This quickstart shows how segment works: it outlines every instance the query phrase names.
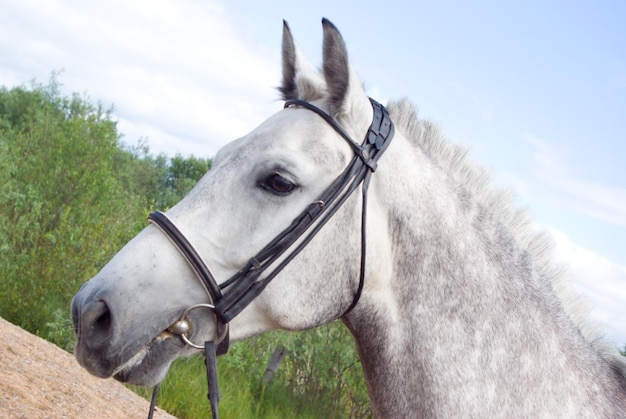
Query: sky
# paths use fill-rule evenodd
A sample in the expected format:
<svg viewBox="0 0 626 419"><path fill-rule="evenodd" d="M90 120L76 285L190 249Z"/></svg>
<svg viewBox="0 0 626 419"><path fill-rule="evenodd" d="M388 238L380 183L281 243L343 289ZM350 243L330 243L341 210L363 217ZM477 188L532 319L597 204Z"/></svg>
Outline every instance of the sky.
<svg viewBox="0 0 626 419"><path fill-rule="evenodd" d="M607 338L622 347L626 344L626 191L626 37L626 3L620 0L589 2L553 1L496 2L492 1L326 1L307 2L258 0L103 0L96 2L77 0L0 0L0 85L10 88L35 81L46 84L55 71L66 95L76 91L110 108L127 145L145 141L152 152L212 157L222 145L245 134L282 107L275 88L279 85L282 19L288 20L297 44L313 64L321 63L322 17L329 18L340 29L348 47L349 56L369 95L381 102L407 97L419 108L420 116L436 122L450 141L467 145L475 162L491 169L495 185L515 190L517 204L530 210L538 229L548 230L556 241L556 259L569 266L572 285L590 303L592 319L605 329Z"/></svg>

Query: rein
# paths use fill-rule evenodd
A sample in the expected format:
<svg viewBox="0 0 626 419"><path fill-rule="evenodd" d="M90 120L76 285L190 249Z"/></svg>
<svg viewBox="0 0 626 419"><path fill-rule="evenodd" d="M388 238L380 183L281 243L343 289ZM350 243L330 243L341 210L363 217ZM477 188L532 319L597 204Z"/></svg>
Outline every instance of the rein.
<svg viewBox="0 0 626 419"><path fill-rule="evenodd" d="M247 262L245 266L230 278L219 285L204 261L184 235L163 213L156 211L149 214L148 220L162 231L184 257L203 287L209 299L209 303L191 306L182 313L178 321L168 328L169 332L180 336L186 344L204 351L209 389L208 397L214 419L218 418L219 391L217 383L216 356L227 352L229 343L228 323L256 298L279 272L306 246L356 189L362 185L361 242L359 283L352 302L342 315L349 313L358 303L363 289L365 276L367 200L367 193L372 173L376 170L378 161L394 136L394 126L385 107L370 98L374 116L363 143L359 145L324 111L308 102L300 100L287 100L284 108L302 107L314 112L327 122L353 149L355 154L351 162L341 175L283 231ZM187 337L192 328L187 317L188 313L196 309L209 310L215 318L218 338L198 346ZM155 385L148 418L153 417L159 385Z"/></svg>

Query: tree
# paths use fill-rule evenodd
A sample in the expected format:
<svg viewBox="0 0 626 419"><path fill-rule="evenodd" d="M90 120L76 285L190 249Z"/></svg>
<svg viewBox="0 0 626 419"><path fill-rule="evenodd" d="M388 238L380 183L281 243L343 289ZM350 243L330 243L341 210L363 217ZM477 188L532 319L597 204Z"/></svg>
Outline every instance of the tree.
<svg viewBox="0 0 626 419"><path fill-rule="evenodd" d="M137 223L146 213L139 199L129 198L116 176L113 161L118 149L119 134L108 109L90 104L87 98L75 94L64 98L54 75L47 86L34 83L29 87L0 88L0 178L4 180L0 185L0 285L2 292L0 315L35 333L45 333L56 309L68 312L70 299L80 285L100 267L137 229Z"/></svg>
<svg viewBox="0 0 626 419"><path fill-rule="evenodd" d="M156 202L159 209L166 209L172 206L188 193L203 175L210 169L212 161L209 159L204 159L191 156L185 159L181 155L177 155L171 159L164 180L163 178L162 186L157 196Z"/></svg>
<svg viewBox="0 0 626 419"><path fill-rule="evenodd" d="M120 144L113 157L113 164L116 175L116 177L126 192L141 199L145 209L157 208L157 202L165 177L166 179L168 168L167 157L162 154L156 157L152 156L144 139L140 139L136 145L131 147Z"/></svg>
<svg viewBox="0 0 626 419"><path fill-rule="evenodd" d="M153 156L144 140L140 140L134 147L120 146L114 158L114 164L118 179L123 183L125 189L134 195L141 197L147 209L167 210L183 198L195 185L202 176L210 169L212 160L190 156L185 158L179 154L169 159L165 154Z"/></svg>

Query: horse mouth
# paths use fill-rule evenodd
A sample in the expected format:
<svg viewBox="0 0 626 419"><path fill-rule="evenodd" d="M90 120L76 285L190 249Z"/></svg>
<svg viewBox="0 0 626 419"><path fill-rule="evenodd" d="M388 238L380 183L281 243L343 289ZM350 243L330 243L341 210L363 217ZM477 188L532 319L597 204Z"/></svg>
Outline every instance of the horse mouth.
<svg viewBox="0 0 626 419"><path fill-rule="evenodd" d="M140 350L127 361L118 367L113 371L112 376L116 376L134 368L141 364L143 361L149 354L152 350L154 346L167 339L174 338L170 333L164 331L147 344L143 346Z"/></svg>
<svg viewBox="0 0 626 419"><path fill-rule="evenodd" d="M177 357L181 349L184 345L180 338L167 331L163 331L151 341L139 349L139 351L125 362L114 369L111 375L118 381L132 384L140 386L151 386L156 384L164 378L172 361Z"/></svg>

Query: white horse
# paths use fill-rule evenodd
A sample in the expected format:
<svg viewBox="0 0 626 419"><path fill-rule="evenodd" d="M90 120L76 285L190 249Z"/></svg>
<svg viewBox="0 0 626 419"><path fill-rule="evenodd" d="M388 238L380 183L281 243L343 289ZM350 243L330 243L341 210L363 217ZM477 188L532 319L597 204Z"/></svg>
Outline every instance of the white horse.
<svg viewBox="0 0 626 419"><path fill-rule="evenodd" d="M561 282L562 271L551 260L551 246L545 236L535 233L525 213L512 207L509 195L489 187L486 172L467 161L465 150L446 143L433 125L418 118L416 110L405 100L387 105L397 131L371 178L367 206L364 282L360 293L362 195L352 194L309 243L243 310L229 321L231 342L273 329L304 330L341 318L356 340L375 417L425 417L626 417L626 365L616 349L604 343L579 314L579 305ZM215 157L213 167L184 199L167 213L210 267L219 284L232 277L320 196L354 159L355 150L331 124L304 106L290 106L269 118L251 133L225 146ZM208 303L206 291L188 264L164 234L152 224L141 232L77 293L71 306L77 337L75 354L78 362L93 374L139 385L153 385L162 380L172 360L198 352L170 328L191 305ZM351 138L362 141L373 119L373 108L347 58L344 42L336 28L324 19L323 69L311 67L295 46L288 26L284 25L282 98L304 100L324 110ZM186 312L183 334L189 341L217 340L218 324L206 308ZM283 253L273 265L288 257Z"/></svg>

